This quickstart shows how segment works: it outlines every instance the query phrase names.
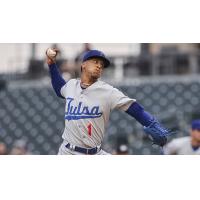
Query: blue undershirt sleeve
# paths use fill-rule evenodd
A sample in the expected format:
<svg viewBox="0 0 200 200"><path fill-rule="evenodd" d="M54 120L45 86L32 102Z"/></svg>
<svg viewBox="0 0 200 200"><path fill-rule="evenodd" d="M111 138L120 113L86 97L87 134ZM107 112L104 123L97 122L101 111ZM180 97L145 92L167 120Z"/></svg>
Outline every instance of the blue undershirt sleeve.
<svg viewBox="0 0 200 200"><path fill-rule="evenodd" d="M135 102L133 103L132 103L126 112L127 113L131 116L133 117L140 123L144 126L148 127L154 120L155 122L155 118L149 113L145 111L144 110L144 109L139 103Z"/></svg>
<svg viewBox="0 0 200 200"><path fill-rule="evenodd" d="M65 98L61 95L61 89L66 83L66 81L64 80L60 74L60 73L56 64L55 63L50 65L49 66L49 70L51 78L51 82L54 90L57 96L61 98Z"/></svg>

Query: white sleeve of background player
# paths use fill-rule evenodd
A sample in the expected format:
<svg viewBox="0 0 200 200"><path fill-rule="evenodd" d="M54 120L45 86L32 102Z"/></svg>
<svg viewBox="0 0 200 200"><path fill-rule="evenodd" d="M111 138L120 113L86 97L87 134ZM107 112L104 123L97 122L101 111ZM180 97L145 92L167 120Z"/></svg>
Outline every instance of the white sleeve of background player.
<svg viewBox="0 0 200 200"><path fill-rule="evenodd" d="M178 141L181 139L173 139L173 140L163 147L164 153L164 154L169 155L177 154L177 152L180 147L181 143Z"/></svg>
<svg viewBox="0 0 200 200"><path fill-rule="evenodd" d="M126 111L132 103L136 101L135 99L132 99L122 93L122 92L115 88L113 88L113 89L110 96L111 106L111 110L116 109L117 109L121 110Z"/></svg>

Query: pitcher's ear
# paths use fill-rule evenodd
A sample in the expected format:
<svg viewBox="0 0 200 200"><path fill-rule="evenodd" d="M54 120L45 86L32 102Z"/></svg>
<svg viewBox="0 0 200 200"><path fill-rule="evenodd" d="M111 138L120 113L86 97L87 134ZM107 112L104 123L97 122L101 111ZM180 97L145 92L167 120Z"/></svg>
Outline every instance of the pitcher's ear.
<svg viewBox="0 0 200 200"><path fill-rule="evenodd" d="M84 61L81 65L81 72L84 71L85 67L86 67L86 63Z"/></svg>

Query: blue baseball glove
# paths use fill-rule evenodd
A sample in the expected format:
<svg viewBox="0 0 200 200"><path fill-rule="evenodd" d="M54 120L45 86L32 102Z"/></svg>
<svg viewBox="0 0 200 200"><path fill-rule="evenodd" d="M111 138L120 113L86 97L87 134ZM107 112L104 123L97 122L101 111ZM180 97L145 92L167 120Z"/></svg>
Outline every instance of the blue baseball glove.
<svg viewBox="0 0 200 200"><path fill-rule="evenodd" d="M162 147L163 146L167 143L167 136L171 135L173 133L163 127L162 126L158 121L155 121L151 123L148 127L144 127L144 130L145 132L149 137L152 141L154 145L155 144L158 145Z"/></svg>

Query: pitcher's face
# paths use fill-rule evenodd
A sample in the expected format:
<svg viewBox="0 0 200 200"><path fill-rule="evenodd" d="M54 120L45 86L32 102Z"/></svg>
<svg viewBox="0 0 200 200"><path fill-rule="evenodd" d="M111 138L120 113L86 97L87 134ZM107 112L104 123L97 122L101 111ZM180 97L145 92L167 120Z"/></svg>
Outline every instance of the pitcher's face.
<svg viewBox="0 0 200 200"><path fill-rule="evenodd" d="M102 59L98 58L90 58L92 59L86 60L86 61L82 63L82 71L84 74L85 72L87 76L98 79L99 78L100 78L104 68L104 63Z"/></svg>

